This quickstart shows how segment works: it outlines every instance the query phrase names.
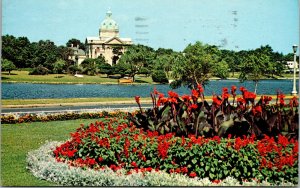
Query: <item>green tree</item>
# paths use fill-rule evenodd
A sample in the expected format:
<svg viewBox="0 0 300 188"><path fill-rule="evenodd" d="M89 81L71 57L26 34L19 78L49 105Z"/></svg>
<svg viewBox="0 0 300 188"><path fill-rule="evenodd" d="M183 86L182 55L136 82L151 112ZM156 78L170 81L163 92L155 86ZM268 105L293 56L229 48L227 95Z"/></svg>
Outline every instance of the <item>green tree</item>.
<svg viewBox="0 0 300 188"><path fill-rule="evenodd" d="M154 50L151 48L143 45L137 44L139 45L132 45L128 47L126 51L121 57L119 61L119 63L126 64L128 65L128 68L129 76L133 77L133 81L135 81L135 75L139 72L142 67L147 67L153 61L154 55Z"/></svg>
<svg viewBox="0 0 300 188"><path fill-rule="evenodd" d="M182 85L186 85L191 88L195 88L197 84L206 85L213 71L214 64L218 59L218 50L216 47L212 47L208 45L204 45L200 42L197 42L193 45L189 44L184 50L184 55L178 56L175 61L173 68L173 73L172 73L174 80L171 84L171 88L176 88Z"/></svg>
<svg viewBox="0 0 300 188"><path fill-rule="evenodd" d="M177 59L177 54L175 53L171 53L173 54L165 54L157 56L155 60L154 61L154 65L153 69L156 70L160 70L164 71L164 72L168 79L172 78L171 77L172 65L174 64L176 57Z"/></svg>
<svg viewBox="0 0 300 188"><path fill-rule="evenodd" d="M84 60L80 65L83 69L83 74L91 75L92 76L97 74L97 67L96 60L91 58L88 58Z"/></svg>
<svg viewBox="0 0 300 188"><path fill-rule="evenodd" d="M154 72L152 74L152 80L155 82L161 83L165 84L163 83L168 83L168 79L164 71L162 70L154 70Z"/></svg>
<svg viewBox="0 0 300 188"><path fill-rule="evenodd" d="M16 70L16 65L15 67L14 63L9 60L5 59L3 59L2 62L1 69L4 71L8 71L9 72L9 76L12 70Z"/></svg>
<svg viewBox="0 0 300 188"><path fill-rule="evenodd" d="M266 74L267 76L268 67L267 67L270 60L269 56L268 56L264 54L256 54L254 53L244 58L244 61L241 66L241 72L239 78L241 82L244 82L246 80L252 80L255 84L255 91L254 91L256 94L258 83Z"/></svg>
<svg viewBox="0 0 300 188"><path fill-rule="evenodd" d="M60 59L58 60L54 63L53 70L53 72L57 74L62 73L63 73L64 68L66 64L66 62L64 60Z"/></svg>
<svg viewBox="0 0 300 188"><path fill-rule="evenodd" d="M214 66L213 75L222 79L226 79L229 75L229 67L227 63L228 62L222 61L217 63Z"/></svg>
<svg viewBox="0 0 300 188"><path fill-rule="evenodd" d="M68 40L66 44L66 47L71 47L73 44L73 47L75 47L79 46L79 49L81 49L85 51L86 47L85 49L85 44L83 43L78 39L73 38L69 40Z"/></svg>

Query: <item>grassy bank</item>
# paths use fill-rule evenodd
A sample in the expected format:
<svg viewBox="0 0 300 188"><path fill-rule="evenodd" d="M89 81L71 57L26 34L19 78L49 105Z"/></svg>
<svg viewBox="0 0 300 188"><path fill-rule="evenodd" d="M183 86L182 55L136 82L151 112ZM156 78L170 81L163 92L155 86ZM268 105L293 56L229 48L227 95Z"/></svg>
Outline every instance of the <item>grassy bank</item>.
<svg viewBox="0 0 300 188"><path fill-rule="evenodd" d="M92 76L84 75L84 77L80 78L74 77L73 75L61 74L38 75L30 75L29 76L28 71L12 71L10 76L7 72L2 73L1 78L2 82L19 82L40 83L46 83L59 84L63 83L70 84L81 84L79 83L88 84L116 84L118 83L118 79L112 78L107 78L106 75L100 75ZM148 83L152 84L153 83L151 77L136 76L136 83Z"/></svg>
<svg viewBox="0 0 300 188"><path fill-rule="evenodd" d="M16 82L35 83L39 83L62 84L118 84L118 79L114 78L107 78L106 75L102 75L90 76L86 75L85 74L83 78L79 78L72 76L74 75L60 74L38 75L30 75L29 76L28 71L23 70L21 71L12 71L10 76L7 72L2 72L1 80L5 83L6 82ZM135 84L154 84L151 77L146 77L143 75L137 75L136 77ZM268 78L271 79L287 79L285 78L291 79L293 76L293 74L283 74L281 78L277 76L273 78ZM238 72L233 75L232 76L231 72L228 79L238 79L239 73L240 72ZM220 78L214 77L210 78L213 79L218 79ZM262 78L265 79L269 79L267 78Z"/></svg>
<svg viewBox="0 0 300 188"><path fill-rule="evenodd" d="M98 105L105 104L132 104L136 103L134 98L63 98L59 99L2 99L1 102L2 103L2 107L6 107L31 106L51 106L70 105L88 105L90 104L95 105L100 104ZM150 97L142 97L141 100L141 104L146 103L151 103L152 101ZM212 96L205 96L206 101L212 101ZM273 97L273 101L274 103L276 99L276 95L267 95ZM286 95L288 96L284 97L288 100L292 98L293 96ZM259 100L261 96L259 94L256 99ZM229 100L232 101L232 97L230 97ZM237 97L241 97L239 94Z"/></svg>
<svg viewBox="0 0 300 188"><path fill-rule="evenodd" d="M95 120L69 120L71 121L40 122L20 124L21 125L9 125L5 124L1 125L1 186L58 186L52 183L37 179L26 169L26 156L29 151L34 150L38 148L47 141L62 141L68 139L70 136L70 132L74 132L80 125L82 123L86 124L97 121Z"/></svg>

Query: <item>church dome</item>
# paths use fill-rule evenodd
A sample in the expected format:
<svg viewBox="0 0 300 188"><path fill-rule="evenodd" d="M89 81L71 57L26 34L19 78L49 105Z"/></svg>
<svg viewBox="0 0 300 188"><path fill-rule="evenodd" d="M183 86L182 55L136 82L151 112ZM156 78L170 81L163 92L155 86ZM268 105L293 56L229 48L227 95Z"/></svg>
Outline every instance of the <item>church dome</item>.
<svg viewBox="0 0 300 188"><path fill-rule="evenodd" d="M109 10L106 14L106 16L104 20L103 20L101 24L100 29L100 30L104 31L102 30L118 31L119 30L118 25L115 20L112 19L112 12L110 11Z"/></svg>

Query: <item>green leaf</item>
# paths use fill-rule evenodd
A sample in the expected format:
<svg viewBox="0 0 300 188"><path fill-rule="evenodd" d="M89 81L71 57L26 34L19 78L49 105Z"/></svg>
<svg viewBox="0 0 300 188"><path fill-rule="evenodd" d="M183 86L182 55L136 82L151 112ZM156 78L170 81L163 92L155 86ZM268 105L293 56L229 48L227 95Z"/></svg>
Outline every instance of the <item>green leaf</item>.
<svg viewBox="0 0 300 188"><path fill-rule="evenodd" d="M215 175L213 173L209 173L209 177L212 179L214 179Z"/></svg>
<svg viewBox="0 0 300 188"><path fill-rule="evenodd" d="M195 164L197 163L197 160L196 159L192 159L192 163Z"/></svg>
<svg viewBox="0 0 300 188"><path fill-rule="evenodd" d="M224 174L226 177L229 172L228 170L224 170Z"/></svg>
<svg viewBox="0 0 300 188"><path fill-rule="evenodd" d="M214 172L215 172L215 168L211 168L211 171Z"/></svg>
<svg viewBox="0 0 300 188"><path fill-rule="evenodd" d="M187 153L186 152L182 152L179 154L183 157L186 156Z"/></svg>
<svg viewBox="0 0 300 188"><path fill-rule="evenodd" d="M208 171L210 167L209 166L205 166L205 171Z"/></svg>

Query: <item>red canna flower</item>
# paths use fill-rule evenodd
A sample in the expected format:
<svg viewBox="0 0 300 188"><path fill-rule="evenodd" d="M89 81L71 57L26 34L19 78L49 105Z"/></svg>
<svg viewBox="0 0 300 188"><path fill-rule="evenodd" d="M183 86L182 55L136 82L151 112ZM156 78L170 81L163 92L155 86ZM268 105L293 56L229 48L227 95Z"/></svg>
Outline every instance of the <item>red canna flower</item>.
<svg viewBox="0 0 300 188"><path fill-rule="evenodd" d="M231 88L231 93L233 96L234 98L236 96L236 92L235 94L237 87L233 85Z"/></svg>
<svg viewBox="0 0 300 188"><path fill-rule="evenodd" d="M246 102L244 98L238 97L237 99L237 103L238 102L241 104L245 104Z"/></svg>
<svg viewBox="0 0 300 188"><path fill-rule="evenodd" d="M170 91L168 91L168 93L169 97L174 98L179 98L179 96L176 92Z"/></svg>
<svg viewBox="0 0 300 188"><path fill-rule="evenodd" d="M245 91L246 91L245 87L240 87L240 91L243 93Z"/></svg>
<svg viewBox="0 0 300 188"><path fill-rule="evenodd" d="M194 172L192 172L188 175L192 178L193 178L197 176L198 175Z"/></svg>
<svg viewBox="0 0 300 188"><path fill-rule="evenodd" d="M188 107L192 110L194 110L198 108L198 105L197 104L193 104Z"/></svg>
<svg viewBox="0 0 300 188"><path fill-rule="evenodd" d="M203 93L204 91L204 90L201 84L198 84L197 86L199 93Z"/></svg>
<svg viewBox="0 0 300 188"><path fill-rule="evenodd" d="M140 104L140 96L135 96L135 100L137 104Z"/></svg>
<svg viewBox="0 0 300 188"><path fill-rule="evenodd" d="M213 104L217 105L215 106L220 106L222 102L220 99L219 100L217 96L213 96L212 101L213 99Z"/></svg>
<svg viewBox="0 0 300 188"><path fill-rule="evenodd" d="M190 101L191 100L191 96L187 95L184 95L180 97L185 101Z"/></svg>
<svg viewBox="0 0 300 188"><path fill-rule="evenodd" d="M197 99L198 97L199 99L199 92L197 90L193 89L192 90L192 97Z"/></svg>
<svg viewBox="0 0 300 188"><path fill-rule="evenodd" d="M222 100L227 99L231 96L230 95L228 92L228 88L223 88L222 97L224 99Z"/></svg>
<svg viewBox="0 0 300 188"><path fill-rule="evenodd" d="M252 108L252 111L253 115L260 114L262 113L262 109L261 106L256 106Z"/></svg>

